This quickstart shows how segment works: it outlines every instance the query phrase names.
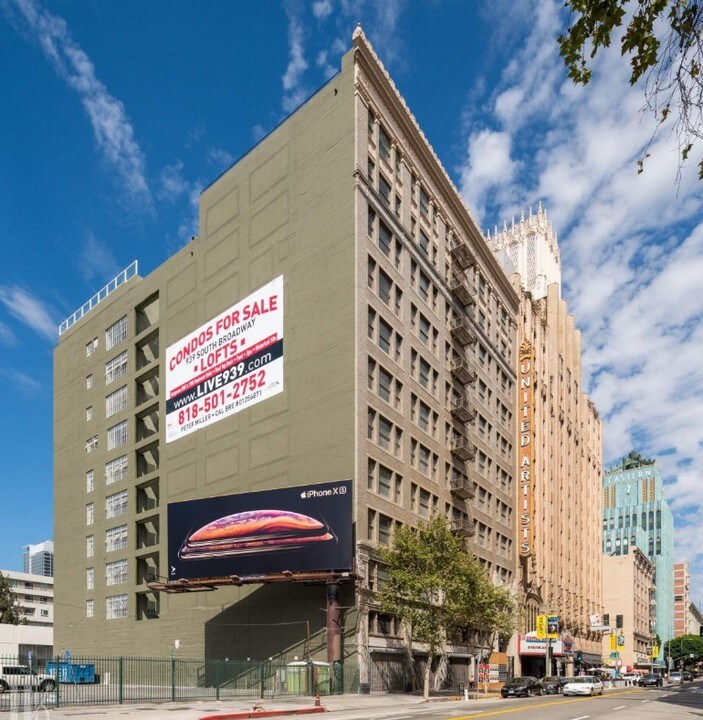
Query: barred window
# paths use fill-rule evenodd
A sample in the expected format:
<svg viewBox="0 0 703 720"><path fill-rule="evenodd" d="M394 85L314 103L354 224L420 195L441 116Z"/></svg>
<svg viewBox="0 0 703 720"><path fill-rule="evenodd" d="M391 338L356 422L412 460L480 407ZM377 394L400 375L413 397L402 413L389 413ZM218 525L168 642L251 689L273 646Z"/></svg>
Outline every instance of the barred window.
<svg viewBox="0 0 703 720"><path fill-rule="evenodd" d="M119 446L124 445L127 441L127 419L107 429L107 449L111 450Z"/></svg>
<svg viewBox="0 0 703 720"><path fill-rule="evenodd" d="M127 408L128 394L127 386L125 385L107 396L106 399L105 417L108 418L117 413Z"/></svg>
<svg viewBox="0 0 703 720"><path fill-rule="evenodd" d="M86 557L92 557L94 554L94 537L95 536L91 535L86 537Z"/></svg>
<svg viewBox="0 0 703 720"><path fill-rule="evenodd" d="M94 375L90 374L86 376L86 389L91 389L91 388L93 384L93 376Z"/></svg>
<svg viewBox="0 0 703 720"><path fill-rule="evenodd" d="M97 337L90 341L86 345L86 356L89 357L97 350L98 346L98 339Z"/></svg>
<svg viewBox="0 0 703 720"><path fill-rule="evenodd" d="M86 453L90 453L94 451L98 448L98 437L97 435L90 438L86 441Z"/></svg>
<svg viewBox="0 0 703 720"><path fill-rule="evenodd" d="M106 541L105 539L106 552L108 552L127 547L128 537L128 527L127 524L106 530Z"/></svg>
<svg viewBox="0 0 703 720"><path fill-rule="evenodd" d="M86 569L86 589L90 590L94 589L94 568L91 567Z"/></svg>
<svg viewBox="0 0 703 720"><path fill-rule="evenodd" d="M127 582L128 576L128 562L126 558L112 562L106 563L105 572L106 585L110 586Z"/></svg>
<svg viewBox="0 0 703 720"><path fill-rule="evenodd" d="M94 600L90 599L86 601L86 618L93 618L94 616Z"/></svg>
<svg viewBox="0 0 703 720"><path fill-rule="evenodd" d="M111 383L116 379L127 373L127 351L125 350L114 358L106 362L105 369L105 381L106 385Z"/></svg>
<svg viewBox="0 0 703 720"><path fill-rule="evenodd" d="M124 490L117 493L112 494L106 497L106 503L105 507L106 511L106 518L112 518L127 512L128 500L128 490Z"/></svg>
<svg viewBox="0 0 703 720"><path fill-rule="evenodd" d="M112 325L106 330L106 339L105 341L107 351L127 338L127 316L125 315Z"/></svg>
<svg viewBox="0 0 703 720"><path fill-rule="evenodd" d="M123 594L119 595L106 597L106 619L114 619L127 617L127 610L128 598L127 594Z"/></svg>
<svg viewBox="0 0 703 720"><path fill-rule="evenodd" d="M92 406L88 406L87 408L86 406L86 421L88 422L92 420L93 416L93 408Z"/></svg>
<svg viewBox="0 0 703 720"><path fill-rule="evenodd" d="M86 506L86 524L91 526L94 522L94 503L88 503Z"/></svg>
<svg viewBox="0 0 703 720"><path fill-rule="evenodd" d="M105 465L105 482L107 486L126 478L128 473L128 455L124 455L107 462Z"/></svg>
<svg viewBox="0 0 703 720"><path fill-rule="evenodd" d="M86 492L89 493L94 490L94 470L91 469L86 472Z"/></svg>

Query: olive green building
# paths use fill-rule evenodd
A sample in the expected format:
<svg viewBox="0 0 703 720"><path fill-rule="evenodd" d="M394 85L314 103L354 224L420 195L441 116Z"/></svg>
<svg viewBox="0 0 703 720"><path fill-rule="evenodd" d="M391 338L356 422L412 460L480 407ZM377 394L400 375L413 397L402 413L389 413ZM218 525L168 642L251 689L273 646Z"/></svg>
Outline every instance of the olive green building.
<svg viewBox="0 0 703 720"><path fill-rule="evenodd" d="M200 195L199 236L144 278L132 266L63 324L55 356L55 647L77 654L170 655L177 639L181 656L200 658L325 656L325 585L288 582L226 586L211 592L163 593L149 587L168 578L167 505L174 502L342 480L353 482L354 573L341 587L344 658L359 665L360 681L374 683L374 669L392 669L402 661L400 628L378 613L373 597L383 572L375 561L377 547L390 543L394 526L444 513L498 583L511 584L515 575L515 390L517 297L408 108L359 29L337 75ZM166 349L279 276L283 283L283 391L167 443L166 439ZM465 642L449 645L445 673L467 674L476 650Z"/></svg>

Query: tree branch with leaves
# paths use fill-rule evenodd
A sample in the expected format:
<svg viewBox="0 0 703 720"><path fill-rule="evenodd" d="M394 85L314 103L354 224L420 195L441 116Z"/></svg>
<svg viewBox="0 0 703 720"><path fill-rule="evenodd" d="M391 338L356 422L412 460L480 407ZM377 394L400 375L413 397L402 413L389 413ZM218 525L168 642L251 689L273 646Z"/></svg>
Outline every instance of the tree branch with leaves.
<svg viewBox="0 0 703 720"><path fill-rule="evenodd" d="M695 0L568 0L564 4L572 13L566 32L558 38L560 50L570 77L575 84L587 85L591 79L592 71L589 64L603 48L609 47L619 29L624 27L620 41L621 56L628 56L631 68L630 85L643 81L645 106L653 115L657 125L637 165L639 173L643 171L649 148L660 129L668 122L680 152L677 179L680 183L682 168L689 158L696 142L703 138L703 2ZM699 179L703 179L703 159L698 162Z"/></svg>
<svg viewBox="0 0 703 720"><path fill-rule="evenodd" d="M0 572L0 624L5 624L18 625L24 623L20 614L19 607L16 596L10 583L9 579Z"/></svg>

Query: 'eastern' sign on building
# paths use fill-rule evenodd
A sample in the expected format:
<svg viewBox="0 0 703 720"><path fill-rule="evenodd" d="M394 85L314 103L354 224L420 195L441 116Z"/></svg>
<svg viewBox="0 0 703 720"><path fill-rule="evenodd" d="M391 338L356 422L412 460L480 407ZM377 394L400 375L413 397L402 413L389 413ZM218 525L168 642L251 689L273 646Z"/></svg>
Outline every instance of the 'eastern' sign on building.
<svg viewBox="0 0 703 720"><path fill-rule="evenodd" d="M237 413L246 408L283 391L283 275L275 279L170 346L166 351L166 442L174 441L199 429Z"/></svg>

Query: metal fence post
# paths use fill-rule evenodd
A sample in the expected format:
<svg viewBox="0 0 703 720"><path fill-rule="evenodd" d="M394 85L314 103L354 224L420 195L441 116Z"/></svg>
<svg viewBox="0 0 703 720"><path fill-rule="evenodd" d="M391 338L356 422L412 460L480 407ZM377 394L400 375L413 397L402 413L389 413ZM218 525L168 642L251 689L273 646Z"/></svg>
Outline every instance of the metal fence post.
<svg viewBox="0 0 703 720"><path fill-rule="evenodd" d="M216 684L216 699L219 700L220 698L220 659L215 659L216 667L215 665Z"/></svg>
<svg viewBox="0 0 703 720"><path fill-rule="evenodd" d="M124 663L124 659L121 655L118 660L118 703L122 705L124 701L123 692L123 677Z"/></svg>
<svg viewBox="0 0 703 720"><path fill-rule="evenodd" d="M175 702L176 696L175 671L176 663L175 656L174 658L172 654L171 661L171 698L172 702Z"/></svg>
<svg viewBox="0 0 703 720"><path fill-rule="evenodd" d="M264 699L264 686L265 682L264 669L264 665L263 660L260 664L259 692L260 699Z"/></svg>

